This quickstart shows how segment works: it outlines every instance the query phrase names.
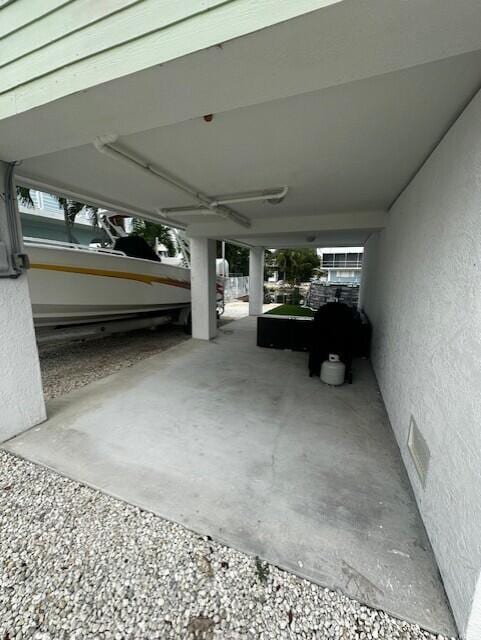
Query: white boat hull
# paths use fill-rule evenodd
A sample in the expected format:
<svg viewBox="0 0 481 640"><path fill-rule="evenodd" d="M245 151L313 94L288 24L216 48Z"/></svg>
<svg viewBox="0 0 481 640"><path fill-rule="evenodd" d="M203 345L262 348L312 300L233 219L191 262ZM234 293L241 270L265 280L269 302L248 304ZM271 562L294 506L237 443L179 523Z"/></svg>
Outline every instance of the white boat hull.
<svg viewBox="0 0 481 640"><path fill-rule="evenodd" d="M35 326L57 326L122 318L183 307L190 304L190 270L153 261L128 257L118 252L99 251L70 246L27 242L25 248L30 260L29 281Z"/></svg>

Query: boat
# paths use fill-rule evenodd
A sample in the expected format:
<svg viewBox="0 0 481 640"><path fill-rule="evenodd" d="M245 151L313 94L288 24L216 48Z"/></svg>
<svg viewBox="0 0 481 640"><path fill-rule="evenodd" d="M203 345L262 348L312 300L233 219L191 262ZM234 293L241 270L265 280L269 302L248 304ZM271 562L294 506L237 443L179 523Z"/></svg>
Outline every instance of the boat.
<svg viewBox="0 0 481 640"><path fill-rule="evenodd" d="M29 257L30 267L28 274L35 327L57 327L141 317L175 311L178 315L190 306L190 269L168 265L159 261L129 256L124 252L108 247L89 246L47 239L26 237L24 241L25 250Z"/></svg>

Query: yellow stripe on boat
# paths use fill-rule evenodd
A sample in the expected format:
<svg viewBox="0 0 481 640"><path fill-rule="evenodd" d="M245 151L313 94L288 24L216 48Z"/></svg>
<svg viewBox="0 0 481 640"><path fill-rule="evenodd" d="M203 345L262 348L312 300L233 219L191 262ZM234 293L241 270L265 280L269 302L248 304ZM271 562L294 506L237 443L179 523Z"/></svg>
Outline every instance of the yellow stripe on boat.
<svg viewBox="0 0 481 640"><path fill-rule="evenodd" d="M185 281L175 279L164 276L158 276L147 274L140 274L136 273L84 267L79 266L59 265L36 263L32 263L30 268L72 273L76 273L86 275L90 275L139 281L150 285L154 283L164 284L170 286L178 287L186 289L190 289L190 283Z"/></svg>

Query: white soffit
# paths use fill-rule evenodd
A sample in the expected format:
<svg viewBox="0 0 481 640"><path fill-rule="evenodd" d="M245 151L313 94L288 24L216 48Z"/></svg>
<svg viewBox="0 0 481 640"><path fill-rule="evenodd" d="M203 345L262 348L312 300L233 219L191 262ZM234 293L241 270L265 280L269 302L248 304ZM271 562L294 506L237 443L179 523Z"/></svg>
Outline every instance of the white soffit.
<svg viewBox="0 0 481 640"><path fill-rule="evenodd" d="M40 83L47 104L0 121L0 158L7 160L20 159L86 143L105 133L127 134L176 123L208 113L224 111L343 84L431 62L476 50L481 48L481 3L477 0L409 0L344 0L313 12L229 41L222 37L222 22L218 26L219 44L177 59L88 88L52 102L52 94L45 79ZM14 101L18 112L32 87L19 88ZM135 45L140 52L146 55L151 51L146 42ZM79 70L74 64L61 72L73 74L74 80ZM55 77L55 91L69 80Z"/></svg>
<svg viewBox="0 0 481 640"><path fill-rule="evenodd" d="M306 233L273 234L243 237L236 237L237 240L247 245L258 246L262 246L273 249L282 248L293 248L297 247L308 248L315 248L328 246L345 248L354 245L362 248L369 238L377 229L365 230L367 229L356 229L347 231L341 230Z"/></svg>
<svg viewBox="0 0 481 640"><path fill-rule="evenodd" d="M312 216L328 213L386 209L442 135L481 81L481 53L474 53L325 90L217 114L210 123L198 118L174 125L119 138L122 146L179 177L209 195L257 190L289 185L289 192L283 203L276 206L260 202L237 204L235 209L252 219ZM19 174L101 199L109 199L133 208L154 212L159 208L188 205L192 201L155 179L123 165L101 154L91 144L26 160L19 168ZM183 217L183 223L199 223L197 217ZM206 222L215 222L215 217L205 216Z"/></svg>
<svg viewBox="0 0 481 640"><path fill-rule="evenodd" d="M152 216L159 208L190 205L191 200L165 184L101 155L92 145L95 135L113 133L122 147L171 173L209 196L289 186L288 196L277 207L260 201L236 205L235 210L254 222L248 233L214 216L181 217L190 234L249 239L252 244L260 238L280 247L321 231L329 244L338 244L338 238L328 234L342 230L342 244L362 244L371 231L383 226L382 215L481 85L481 50L445 58L448 51L459 53L476 45L469 19L481 18L481 4L462 0L456 9L427 0L421 4L347 0L321 10L148 71L149 83L141 73L109 84L49 105L50 111L36 110L11 121L0 121L0 156L24 149L36 154L42 148L61 148L77 140L89 143L26 159L19 168L19 175L80 194L91 201L105 201ZM438 55L441 60L409 67ZM202 115L213 112L213 120L206 124ZM432 25L445 28L441 35ZM28 133L35 124L35 134Z"/></svg>

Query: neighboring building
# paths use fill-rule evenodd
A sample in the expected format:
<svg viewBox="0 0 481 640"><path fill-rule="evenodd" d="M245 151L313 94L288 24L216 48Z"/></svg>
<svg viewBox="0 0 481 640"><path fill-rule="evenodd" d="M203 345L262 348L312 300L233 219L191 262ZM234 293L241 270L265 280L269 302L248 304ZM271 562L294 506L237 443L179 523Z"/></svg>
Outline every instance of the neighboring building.
<svg viewBox="0 0 481 640"><path fill-rule="evenodd" d="M19 202L19 209L24 237L43 238L58 241L68 242L64 219L64 214L55 197L49 194L31 190L30 194L34 203L34 207L25 206ZM75 224L73 228L73 235L79 244L88 245L103 234L92 223L85 211L80 211L76 218Z"/></svg>
<svg viewBox="0 0 481 640"><path fill-rule="evenodd" d="M63 209L59 207L58 201L53 195L31 189L30 193L34 206L25 206L19 200L18 205L24 238L39 238L63 242L68 242L68 238L65 225ZM72 231L75 242L82 245L94 244L107 239L104 231L94 225L85 208L77 214ZM157 240L155 250L163 262L175 266L183 266L182 256L178 251L175 257L169 257L167 247ZM124 224L127 233L133 233L133 218L126 217Z"/></svg>
<svg viewBox="0 0 481 640"><path fill-rule="evenodd" d="M362 262L364 249L361 247L339 247L335 248L324 248L318 250L321 261L321 269L327 271L327 283L336 284L346 284L359 285L361 281Z"/></svg>

